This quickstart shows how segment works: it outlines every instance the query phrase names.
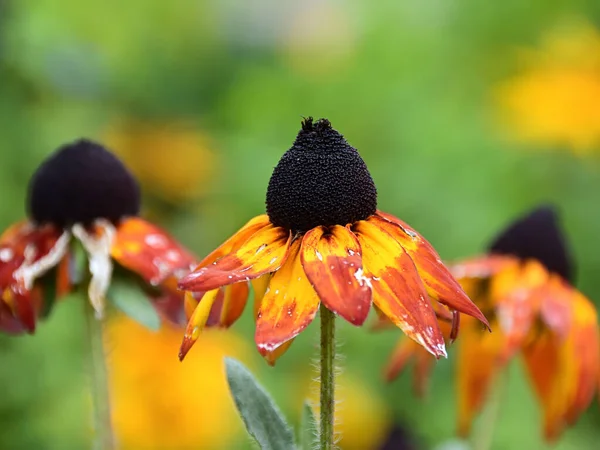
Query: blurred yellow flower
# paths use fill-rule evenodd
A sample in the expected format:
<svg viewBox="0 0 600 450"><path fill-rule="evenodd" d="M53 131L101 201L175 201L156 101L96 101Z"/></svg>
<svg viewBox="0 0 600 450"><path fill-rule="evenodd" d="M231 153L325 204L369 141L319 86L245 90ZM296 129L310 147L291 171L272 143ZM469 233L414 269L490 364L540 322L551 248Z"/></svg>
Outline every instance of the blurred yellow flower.
<svg viewBox="0 0 600 450"><path fill-rule="evenodd" d="M210 139L189 122L147 122L130 119L122 119L114 122L106 132L106 142L125 162L140 181L146 190L165 201L175 204L195 199L205 193L210 182L212 173L215 173L216 158L211 149Z"/></svg>
<svg viewBox="0 0 600 450"><path fill-rule="evenodd" d="M200 448L210 450L230 448L242 430L226 382L223 358L228 355L239 358L248 352L247 346L235 333L213 330L203 333L202 344L193 355L189 356L184 366L179 362L176 355L182 331L174 327L164 325L160 332L152 332L126 317L120 316L108 324L107 343L112 392L113 421L117 438L122 450L179 450Z"/></svg>
<svg viewBox="0 0 600 450"><path fill-rule="evenodd" d="M577 153L587 153L600 148L600 34L597 29L587 23L579 23L573 26L555 29L545 36L539 49L522 51L522 68L518 74L501 83L496 89L495 93L501 121L513 137L524 142L540 146L563 146Z"/></svg>
<svg viewBox="0 0 600 450"><path fill-rule="evenodd" d="M376 450L384 443L392 426L391 415L386 403L378 393L369 387L369 383L355 375L347 373L343 373L336 377L336 384L335 388L336 396L335 400L336 404L334 417L335 423L335 433L338 440L338 449L343 450ZM304 398L309 398L312 404L317 418L319 414L319 383L312 382L308 393L304 390Z"/></svg>

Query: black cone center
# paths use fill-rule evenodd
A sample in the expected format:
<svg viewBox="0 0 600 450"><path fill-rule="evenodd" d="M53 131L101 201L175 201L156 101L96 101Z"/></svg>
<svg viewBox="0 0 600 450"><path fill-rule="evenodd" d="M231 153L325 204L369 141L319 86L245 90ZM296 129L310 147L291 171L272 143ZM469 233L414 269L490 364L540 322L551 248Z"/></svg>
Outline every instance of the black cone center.
<svg viewBox="0 0 600 450"><path fill-rule="evenodd" d="M124 217L137 215L140 207L140 191L137 182L119 159L100 145L94 142L82 139L62 147L41 164L30 180L27 205L30 217L37 223L51 223L62 228L77 223L89 225L95 220L101 218L116 223Z"/></svg>
<svg viewBox="0 0 600 450"><path fill-rule="evenodd" d="M332 128L328 120L322 119L314 123L311 117L304 121L293 145L282 157L274 170L269 183L266 200L267 212L272 223L295 232L304 232L320 225L343 225L365 219L376 212L377 204L377 191L366 165L356 149L350 146L341 134Z"/></svg>

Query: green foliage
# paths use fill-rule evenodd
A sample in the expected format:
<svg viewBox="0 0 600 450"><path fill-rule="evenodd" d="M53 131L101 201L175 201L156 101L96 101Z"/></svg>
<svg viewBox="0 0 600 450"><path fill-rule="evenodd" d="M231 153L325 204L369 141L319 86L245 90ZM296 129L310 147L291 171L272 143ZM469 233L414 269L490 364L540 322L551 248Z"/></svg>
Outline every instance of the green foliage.
<svg viewBox="0 0 600 450"><path fill-rule="evenodd" d="M294 437L292 430L271 397L248 370L238 361L226 357L225 361L227 378L233 399L249 434L256 440L262 450L289 450L295 448Z"/></svg>
<svg viewBox="0 0 600 450"><path fill-rule="evenodd" d="M161 319L156 309L152 304L148 296L134 278L122 275L120 276L114 276L111 282L107 297L114 305L128 316L134 320L148 328L157 331L161 325Z"/></svg>
<svg viewBox="0 0 600 450"><path fill-rule="evenodd" d="M301 450L313 450L318 443L318 429L317 420L310 402L306 401L303 405L300 427L300 446Z"/></svg>

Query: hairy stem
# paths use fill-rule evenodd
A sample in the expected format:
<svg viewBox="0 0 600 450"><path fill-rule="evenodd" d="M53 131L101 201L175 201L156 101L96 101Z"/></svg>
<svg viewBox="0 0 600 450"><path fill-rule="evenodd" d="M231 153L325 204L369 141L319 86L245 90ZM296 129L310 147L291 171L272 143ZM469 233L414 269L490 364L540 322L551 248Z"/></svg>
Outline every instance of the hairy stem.
<svg viewBox="0 0 600 450"><path fill-rule="evenodd" d="M97 318L95 310L89 301L85 301L85 310L87 333L88 331L91 383L91 389L93 413L94 435L94 450L113 450L115 447L115 441L112 427L110 402L108 382L108 374L105 357L103 337L103 321Z"/></svg>
<svg viewBox="0 0 600 450"><path fill-rule="evenodd" d="M335 344L335 315L322 304L320 308L321 326L321 349L320 372L320 450L332 450L334 447L334 389L335 385L334 374Z"/></svg>

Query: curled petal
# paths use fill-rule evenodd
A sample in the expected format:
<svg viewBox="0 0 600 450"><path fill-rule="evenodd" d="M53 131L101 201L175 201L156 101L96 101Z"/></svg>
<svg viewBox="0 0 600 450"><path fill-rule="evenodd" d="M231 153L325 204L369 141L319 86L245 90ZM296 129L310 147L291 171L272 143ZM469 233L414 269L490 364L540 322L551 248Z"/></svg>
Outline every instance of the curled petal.
<svg viewBox="0 0 600 450"><path fill-rule="evenodd" d="M125 220L118 226L111 250L111 255L119 264L137 274L153 286L157 286L171 276L180 276L189 271L196 262L196 258L181 246L162 229L138 217L133 217Z"/></svg>
<svg viewBox="0 0 600 450"><path fill-rule="evenodd" d="M428 293L432 298L445 305L462 313L470 315L478 319L489 328L489 323L477 306L472 302L444 264L432 245L418 233L401 220L380 212L379 217L375 216L369 219L393 236L411 257L426 288Z"/></svg>
<svg viewBox="0 0 600 450"><path fill-rule="evenodd" d="M179 353L179 358L181 362L199 337L206 325L212 308L216 300L220 290L216 289L205 293L198 303L187 325ZM192 293L188 292L185 296L192 296Z"/></svg>
<svg viewBox="0 0 600 450"><path fill-rule="evenodd" d="M438 326L436 315L416 269L409 255L393 237L378 225L378 221L373 222L369 220L355 223L353 229L362 248L363 263L365 268L364 273L356 274L357 278L362 278L364 283L372 287L374 304L393 322L403 330L405 334L419 343L436 357L446 356L444 340Z"/></svg>
<svg viewBox="0 0 600 450"><path fill-rule="evenodd" d="M291 239L290 232L280 227L268 225L255 233L235 251L224 256L207 267L201 267L183 278L179 284L180 288L189 291L206 291L241 281L247 281L265 274L276 271L286 261Z"/></svg>
<svg viewBox="0 0 600 450"><path fill-rule="evenodd" d="M308 231L302 240L301 253L302 264L307 277L313 286L319 297L326 307L355 325L362 325L368 316L371 304L371 289L363 275L364 271L362 266L361 249L357 239L352 232L345 227L337 225L329 228L318 227Z"/></svg>
<svg viewBox="0 0 600 450"><path fill-rule="evenodd" d="M296 336L312 322L318 310L320 302L303 269L299 253L300 253L301 240L296 240L291 245L289 256L284 264L272 277L264 296L257 316L255 340L261 355L273 351Z"/></svg>
<svg viewBox="0 0 600 450"><path fill-rule="evenodd" d="M110 253L115 234L115 228L110 222L103 220L97 220L95 224L95 228L93 232L88 232L82 225L78 224L74 225L72 229L74 235L81 243L88 255L89 267L91 278L88 288L88 296L98 318L102 318L104 314L105 304L105 297L111 282L112 276L113 266Z"/></svg>

